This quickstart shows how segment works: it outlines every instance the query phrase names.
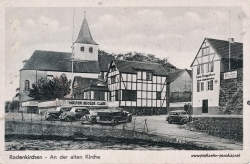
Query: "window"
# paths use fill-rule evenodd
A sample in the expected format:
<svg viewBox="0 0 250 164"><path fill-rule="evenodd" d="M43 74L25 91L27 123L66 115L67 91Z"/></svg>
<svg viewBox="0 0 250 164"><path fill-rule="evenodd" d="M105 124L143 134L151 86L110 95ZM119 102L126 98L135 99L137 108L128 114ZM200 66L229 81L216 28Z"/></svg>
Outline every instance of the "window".
<svg viewBox="0 0 250 164"><path fill-rule="evenodd" d="M146 72L138 71L137 74L137 79L144 80L146 80L151 81L152 79L152 72Z"/></svg>
<svg viewBox="0 0 250 164"><path fill-rule="evenodd" d="M207 82L207 90L213 90L213 80L211 80Z"/></svg>
<svg viewBox="0 0 250 164"><path fill-rule="evenodd" d="M143 72L139 71L137 73L137 79L142 79L142 73Z"/></svg>
<svg viewBox="0 0 250 164"><path fill-rule="evenodd" d="M208 63L207 65L206 72L209 72L210 70L210 64Z"/></svg>
<svg viewBox="0 0 250 164"><path fill-rule="evenodd" d="M201 91L204 91L204 82L199 83L201 84Z"/></svg>
<svg viewBox="0 0 250 164"><path fill-rule="evenodd" d="M89 52L92 53L93 52L93 48L91 47L89 47Z"/></svg>
<svg viewBox="0 0 250 164"><path fill-rule="evenodd" d="M135 90L122 90L122 100L127 101L136 101L137 99L137 91Z"/></svg>
<svg viewBox="0 0 250 164"><path fill-rule="evenodd" d="M118 90L115 90L115 101L118 101Z"/></svg>
<svg viewBox="0 0 250 164"><path fill-rule="evenodd" d="M213 72L214 68L214 63L212 62L210 63L208 63L207 66L207 72Z"/></svg>
<svg viewBox="0 0 250 164"><path fill-rule="evenodd" d="M145 80L146 80L146 72L142 72L142 79Z"/></svg>
<svg viewBox="0 0 250 164"><path fill-rule="evenodd" d="M210 50L209 47L206 47L202 49L202 56L207 55L211 52L208 51Z"/></svg>
<svg viewBox="0 0 250 164"><path fill-rule="evenodd" d="M201 69L200 67L201 71L200 69L201 73L204 73L204 65L200 65Z"/></svg>
<svg viewBox="0 0 250 164"><path fill-rule="evenodd" d="M25 86L24 90L26 91L30 90L30 84L29 80L25 80Z"/></svg>
<svg viewBox="0 0 250 164"><path fill-rule="evenodd" d="M82 51L84 51L84 46L83 46L79 49Z"/></svg>
<svg viewBox="0 0 250 164"><path fill-rule="evenodd" d="M161 92L156 92L156 99L159 100L161 99Z"/></svg>
<svg viewBox="0 0 250 164"><path fill-rule="evenodd" d="M151 81L152 79L152 73L151 72L147 72L147 76L146 74L147 80Z"/></svg>
<svg viewBox="0 0 250 164"><path fill-rule="evenodd" d="M197 69L197 74L200 74L200 66L198 64Z"/></svg>
<svg viewBox="0 0 250 164"><path fill-rule="evenodd" d="M210 72L213 72L214 70L214 63L212 61L210 64Z"/></svg>
<svg viewBox="0 0 250 164"><path fill-rule="evenodd" d="M112 76L111 79L111 84L115 83L116 81L116 76Z"/></svg>
<svg viewBox="0 0 250 164"><path fill-rule="evenodd" d="M201 83L197 82L197 92L200 92L200 84Z"/></svg>

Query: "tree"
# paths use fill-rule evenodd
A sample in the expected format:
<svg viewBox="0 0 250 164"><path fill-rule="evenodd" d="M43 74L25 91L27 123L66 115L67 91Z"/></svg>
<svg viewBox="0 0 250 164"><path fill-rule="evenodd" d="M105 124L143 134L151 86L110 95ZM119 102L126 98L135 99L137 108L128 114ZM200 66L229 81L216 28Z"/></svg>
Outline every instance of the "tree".
<svg viewBox="0 0 250 164"><path fill-rule="evenodd" d="M144 62L153 63L158 63L162 65L166 70L167 66L165 63L168 61L168 58L164 58L162 59L158 58L153 54L146 54L138 52L131 53L133 52L129 52L125 54L112 55L116 58L115 59L123 60L134 61Z"/></svg>
<svg viewBox="0 0 250 164"><path fill-rule="evenodd" d="M61 98L69 94L71 89L70 90L71 80L68 80L65 74L63 74L59 77L61 78L54 77L56 78L48 79L42 78L37 81L37 83L32 84L32 87L29 92L28 96L33 98L35 100L40 100L44 101L45 100L49 100L59 98Z"/></svg>

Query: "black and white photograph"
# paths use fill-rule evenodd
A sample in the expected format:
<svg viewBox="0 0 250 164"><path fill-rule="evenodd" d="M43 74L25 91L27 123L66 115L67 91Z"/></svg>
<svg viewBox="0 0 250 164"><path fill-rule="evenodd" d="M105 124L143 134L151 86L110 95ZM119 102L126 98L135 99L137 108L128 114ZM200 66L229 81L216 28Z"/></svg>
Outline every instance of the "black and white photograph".
<svg viewBox="0 0 250 164"><path fill-rule="evenodd" d="M224 162L231 163L250 162L246 152L249 148L248 132L249 128L246 122L249 118L244 114L249 114L248 87L249 74L246 59L249 55L245 48L249 45L248 30L249 12L243 4L250 5L245 1L239 1L238 5L221 5L214 6L196 5L125 5L111 6L108 1L94 1L94 6L73 4L66 6L21 6L5 7L3 12L4 34L3 68L4 80L2 84L4 91L1 95L2 104L1 123L3 125L1 146L5 155L0 158L0 163L40 163L58 161L55 163L173 163L198 163ZM238 1L229 1L234 4ZM190 158L189 162L184 160Z"/></svg>

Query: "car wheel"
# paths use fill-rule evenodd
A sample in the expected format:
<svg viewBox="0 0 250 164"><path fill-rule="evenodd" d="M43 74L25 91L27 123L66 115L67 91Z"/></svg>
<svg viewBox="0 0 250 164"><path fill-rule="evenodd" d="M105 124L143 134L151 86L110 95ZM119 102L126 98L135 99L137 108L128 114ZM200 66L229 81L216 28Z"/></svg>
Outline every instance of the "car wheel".
<svg viewBox="0 0 250 164"><path fill-rule="evenodd" d="M65 121L70 122L71 120L71 116L70 118L69 116L65 118Z"/></svg>
<svg viewBox="0 0 250 164"><path fill-rule="evenodd" d="M182 125L186 122L183 120L184 119L180 120L180 125Z"/></svg>
<svg viewBox="0 0 250 164"><path fill-rule="evenodd" d="M49 116L48 115L47 120L50 121L54 120L54 117L53 116Z"/></svg>
<svg viewBox="0 0 250 164"><path fill-rule="evenodd" d="M132 120L132 116L130 116L127 118L127 122L129 122L129 124Z"/></svg>
<svg viewBox="0 0 250 164"><path fill-rule="evenodd" d="M113 126L117 125L117 123L118 123L116 119L112 119L111 123L112 123Z"/></svg>
<svg viewBox="0 0 250 164"><path fill-rule="evenodd" d="M172 121L168 121L169 124L172 124Z"/></svg>

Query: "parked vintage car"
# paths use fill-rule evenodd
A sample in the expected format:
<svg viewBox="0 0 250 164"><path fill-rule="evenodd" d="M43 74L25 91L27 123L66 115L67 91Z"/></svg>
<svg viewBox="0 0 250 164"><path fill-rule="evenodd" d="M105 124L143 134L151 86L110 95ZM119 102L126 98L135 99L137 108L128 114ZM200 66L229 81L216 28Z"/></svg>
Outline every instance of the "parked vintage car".
<svg viewBox="0 0 250 164"><path fill-rule="evenodd" d="M170 124L174 122L181 124L184 124L188 122L190 118L190 116L186 111L182 110L177 110L175 111L171 111L168 115L166 119L166 122L167 120L169 124L170 122Z"/></svg>
<svg viewBox="0 0 250 164"><path fill-rule="evenodd" d="M85 107L73 107L70 111L66 111L62 113L61 112L60 118L61 120L68 121L78 120L80 119L87 114L91 113L88 111L90 110Z"/></svg>
<svg viewBox="0 0 250 164"><path fill-rule="evenodd" d="M68 111L70 111L72 108L73 107L61 106L59 107L58 107L54 110L50 110L45 113L45 119L48 120L52 120L59 119L59 117L61 114L62 113Z"/></svg>
<svg viewBox="0 0 250 164"><path fill-rule="evenodd" d="M120 109L102 109L97 111L92 111L94 112L87 115L86 116L86 121L88 121L94 123L105 123L115 125L119 123L130 122L132 121L132 114L124 110Z"/></svg>

